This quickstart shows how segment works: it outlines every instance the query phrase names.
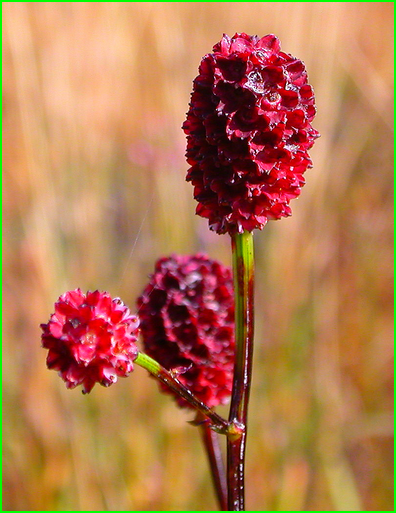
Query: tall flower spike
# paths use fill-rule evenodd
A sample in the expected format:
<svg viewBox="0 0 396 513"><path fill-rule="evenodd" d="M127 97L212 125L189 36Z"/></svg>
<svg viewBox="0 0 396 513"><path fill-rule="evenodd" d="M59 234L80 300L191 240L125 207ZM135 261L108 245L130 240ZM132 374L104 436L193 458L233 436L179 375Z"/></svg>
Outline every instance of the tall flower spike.
<svg viewBox="0 0 396 513"><path fill-rule="evenodd" d="M139 321L118 298L112 299L108 293L99 291L82 293L80 288L61 295L55 305L55 313L51 315L49 323L40 325L43 331L42 338L42 346L49 350L47 358L47 365L49 369L57 370L69 389L81 384L85 393L89 393L96 382L106 387L116 382L118 377L126 377L133 369L133 363L138 353L136 342L139 331Z"/></svg>
<svg viewBox="0 0 396 513"><path fill-rule="evenodd" d="M194 196L198 203L196 213L208 219L210 228L218 233L241 233L245 230L262 229L269 220L291 215L289 201L299 195L304 182L303 174L312 164L308 153L319 133L310 126L315 114L314 95L312 88L308 83L304 63L280 50L280 43L276 36L268 35L262 38L237 33L231 38L226 35L213 47L213 52L203 57L199 69L199 75L195 78L189 111L183 128L187 136L187 161L191 165L186 178L194 185Z"/></svg>
<svg viewBox="0 0 396 513"><path fill-rule="evenodd" d="M179 371L178 379L194 393L199 399L210 407L226 402L231 394L234 357L234 306L231 270L201 254L193 256L184 256L174 255L157 261L154 274L138 300L138 308L145 351L167 369ZM179 406L189 406L184 400L175 395ZM160 385L166 393L170 389Z"/></svg>

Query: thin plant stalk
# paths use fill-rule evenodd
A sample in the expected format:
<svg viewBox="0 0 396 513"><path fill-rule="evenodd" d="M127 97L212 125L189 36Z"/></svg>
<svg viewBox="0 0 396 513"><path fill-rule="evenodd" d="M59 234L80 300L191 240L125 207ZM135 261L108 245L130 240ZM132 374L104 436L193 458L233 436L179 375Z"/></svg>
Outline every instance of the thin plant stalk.
<svg viewBox="0 0 396 513"><path fill-rule="evenodd" d="M248 404L252 371L254 320L254 256L253 237L250 232L232 235L232 247L235 303L235 333L236 351L233 386L229 419L230 425L227 438L227 470L228 492L228 511L245 511L244 486L245 454L246 442Z"/></svg>
<svg viewBox="0 0 396 513"><path fill-rule="evenodd" d="M185 400L206 418L210 419L211 423L209 424L210 428L219 433L227 434L229 429L229 423L197 398L194 394L177 379L177 373L175 372L169 371L163 367L155 360L144 353L140 352L134 361L134 363L144 368L152 374L156 378Z"/></svg>
<svg viewBox="0 0 396 513"><path fill-rule="evenodd" d="M197 423L201 424L200 426L203 443L205 447L209 462L211 473L216 495L220 509L220 511L228 511L227 492L227 481L224 463L219 440L218 433L214 432L205 422L202 422L204 419L201 414L197 414Z"/></svg>

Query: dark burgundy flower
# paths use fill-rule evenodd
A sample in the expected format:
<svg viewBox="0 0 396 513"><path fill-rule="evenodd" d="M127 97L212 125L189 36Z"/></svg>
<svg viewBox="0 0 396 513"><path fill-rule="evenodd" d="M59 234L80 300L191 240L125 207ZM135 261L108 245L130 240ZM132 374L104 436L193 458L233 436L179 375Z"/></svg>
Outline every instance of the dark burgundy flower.
<svg viewBox="0 0 396 513"><path fill-rule="evenodd" d="M279 41L273 34L261 38L238 33L232 38L226 35L201 62L198 75L194 81L189 111L183 128L187 136L187 162L191 165L186 178L194 185L194 196L198 203L196 213L208 219L210 228L218 233L251 231L256 228L262 229L269 219L278 219L291 214L289 201L299 195L304 182L303 174L312 164L308 153L319 133L310 126L316 112L313 89L308 83L304 64L299 60L281 51Z"/></svg>
<svg viewBox="0 0 396 513"><path fill-rule="evenodd" d="M49 323L40 325L43 331L42 342L43 347L49 350L47 358L47 365L49 369L57 370L69 389L81 384L84 392L88 394L96 382L104 386L108 386L117 381L117 377L126 377L133 369L133 363L138 353L136 342L139 331L139 321L136 315L131 315L129 310L119 298L112 299L108 293L99 291L82 293L80 288L61 295L55 305L55 313L51 315Z"/></svg>
<svg viewBox="0 0 396 513"><path fill-rule="evenodd" d="M234 307L232 277L231 270L201 254L193 256L182 256L174 255L157 261L154 274L138 300L138 307L145 352L169 370L175 369L180 371L179 380L185 385L203 402L212 407L227 401L231 393L234 357ZM186 402L177 396L178 405L189 406ZM165 392L169 392L169 388L160 385Z"/></svg>

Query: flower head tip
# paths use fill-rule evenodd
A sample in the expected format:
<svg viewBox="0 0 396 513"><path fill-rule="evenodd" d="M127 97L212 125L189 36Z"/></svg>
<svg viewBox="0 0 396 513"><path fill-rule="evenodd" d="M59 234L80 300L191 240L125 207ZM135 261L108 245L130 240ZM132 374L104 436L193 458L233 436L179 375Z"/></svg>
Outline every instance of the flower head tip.
<svg viewBox="0 0 396 513"><path fill-rule="evenodd" d="M269 220L291 215L290 200L298 196L304 183L303 173L312 165L308 153L319 133L310 126L316 112L313 88L308 84L307 76L303 62L281 51L279 39L271 34L261 38L237 32L233 37L224 35L221 41L213 47L213 52L204 56L199 67L199 75L195 77L189 110L183 128L187 136L187 162L191 165L186 178L194 185L194 196L198 203L196 213L208 219L210 228L219 233L232 233L262 229Z"/></svg>
<svg viewBox="0 0 396 513"><path fill-rule="evenodd" d="M98 291L83 293L79 288L61 295L55 305L55 313L51 315L48 323L41 325L42 331L42 346L49 350L47 358L47 365L49 369L55 369L66 383L67 388L73 388L81 384L85 393L89 393L96 382L104 386L108 386L116 382L118 377L126 377L133 369L133 362L138 353L136 342L139 331L139 321L118 298L112 299L108 293Z"/></svg>
<svg viewBox="0 0 396 513"><path fill-rule="evenodd" d="M227 402L231 392L234 358L234 302L231 270L201 254L190 256L173 255L157 261L154 274L138 300L139 315L145 352L156 360L167 369L173 371L179 380L193 392L195 396L210 407ZM187 402L175 395L180 406L188 406ZM168 388L161 385L162 391L169 392Z"/></svg>

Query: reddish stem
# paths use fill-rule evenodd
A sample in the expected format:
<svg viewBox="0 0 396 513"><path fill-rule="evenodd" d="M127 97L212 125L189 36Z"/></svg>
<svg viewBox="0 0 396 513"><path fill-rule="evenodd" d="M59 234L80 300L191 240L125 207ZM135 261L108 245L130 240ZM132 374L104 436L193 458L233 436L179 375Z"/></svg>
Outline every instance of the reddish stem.
<svg viewBox="0 0 396 513"><path fill-rule="evenodd" d="M227 467L228 489L228 510L233 511L241 511L245 510L244 501L244 477L247 424L247 415L252 369L254 318L254 271L253 248L253 238L250 232L232 235L233 270L234 274L236 359L235 357L234 378L229 420L231 426L227 439ZM232 434L232 427L234 427L234 434Z"/></svg>
<svg viewBox="0 0 396 513"><path fill-rule="evenodd" d="M209 427L207 423L203 423L201 426L201 432L203 441L209 461L213 481L216 494L221 511L228 511L227 502L227 482L223 458L219 442L218 435ZM203 420L201 415L197 414L197 423L200 419Z"/></svg>

